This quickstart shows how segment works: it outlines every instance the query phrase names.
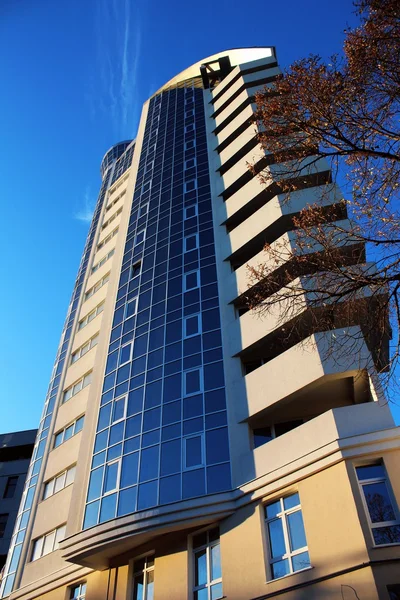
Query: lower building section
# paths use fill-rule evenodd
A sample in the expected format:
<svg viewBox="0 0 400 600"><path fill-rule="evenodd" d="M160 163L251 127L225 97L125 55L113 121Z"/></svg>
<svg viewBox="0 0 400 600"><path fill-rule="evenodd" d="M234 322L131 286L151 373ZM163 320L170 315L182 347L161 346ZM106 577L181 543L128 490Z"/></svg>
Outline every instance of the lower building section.
<svg viewBox="0 0 400 600"><path fill-rule="evenodd" d="M107 567L97 571L83 565L82 553L74 559L70 550L69 567L52 573L51 578L42 578L41 573L51 570L42 561L54 560L56 554L68 555L66 542L57 550L27 564L24 576L26 585L10 595L12 599L75 600L216 600L223 597L232 600L257 600L280 597L284 600L318 600L322 599L355 600L398 600L400 587L400 522L399 515L400 483L397 476L400 452L396 447L397 428L349 438L349 443L329 456L321 454L312 464L275 478L271 475L256 488L253 484L232 497L225 517L213 518L210 511L207 526L197 526L190 520L161 535L140 534L139 545L126 551L127 536L133 540L135 533L113 539L114 552L109 555Z"/></svg>

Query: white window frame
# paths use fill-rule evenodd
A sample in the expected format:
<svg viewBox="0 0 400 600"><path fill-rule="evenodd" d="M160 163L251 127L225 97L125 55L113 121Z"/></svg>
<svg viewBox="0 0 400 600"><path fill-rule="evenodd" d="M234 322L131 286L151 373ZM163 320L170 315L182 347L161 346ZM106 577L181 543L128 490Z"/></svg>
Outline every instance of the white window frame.
<svg viewBox="0 0 400 600"><path fill-rule="evenodd" d="M193 250L195 250L199 248L199 237L198 233L194 233L184 237L184 253L189 252ZM190 249L187 248L187 241L192 238L195 238L195 247Z"/></svg>
<svg viewBox="0 0 400 600"><path fill-rule="evenodd" d="M93 273L92 274L98 270L100 268L113 256L115 252L115 248L114 248L108 253L99 261L93 266L91 272Z"/></svg>
<svg viewBox="0 0 400 600"><path fill-rule="evenodd" d="M291 552L289 530L287 523L287 516L300 511L302 513L301 501L299 495L299 503L289 509L284 509L284 500L299 492L294 491L293 493L267 502L264 507L265 521L265 532L268 549L268 560L269 579L273 581L287 577L295 573L298 573L313 568L310 566L294 571L292 561L293 557L304 552L309 552L308 545L295 550ZM285 553L281 556L272 559L271 543L268 528L269 523L278 519L281 520L284 538L285 548ZM288 561L290 572L280 577L273 577L272 564L287 559ZM273 517L267 518L266 513L267 506L279 501L281 510Z"/></svg>
<svg viewBox="0 0 400 600"><path fill-rule="evenodd" d="M79 432L76 432L76 426L77 422L81 420L81 418L84 424L84 415L82 415L78 417L71 423L70 423L62 429L58 431L54 434L53 449L55 449L59 447L64 443L70 439L77 433L79 433L83 428L83 424ZM65 438L65 434L68 429L72 428L72 432L71 436L66 439ZM61 438L61 442L57 446L55 445L56 439L60 434L62 434Z"/></svg>
<svg viewBox="0 0 400 600"><path fill-rule="evenodd" d="M103 300L97 307L88 313L87 314L84 318L79 321L78 326L78 330L80 331L81 330L96 317L104 311L104 309L105 301Z"/></svg>
<svg viewBox="0 0 400 600"><path fill-rule="evenodd" d="M203 371L202 367L194 367L196 368L187 369L183 371L183 387L184 397L189 397L200 393L203 392ZM195 371L199 371L199 383L200 387L199 390L194 391L192 392L188 392L187 389L186 374L190 373Z"/></svg>
<svg viewBox="0 0 400 600"><path fill-rule="evenodd" d="M149 202L146 202L146 203L140 206L139 209L138 214L138 218L140 218L148 214L149 206Z"/></svg>
<svg viewBox="0 0 400 600"><path fill-rule="evenodd" d="M150 600L148 593L148 583L149 573L153 574L153 582L149 582L154 584L155 578L154 553L150 553L148 554L139 556L134 559L131 564L131 570L132 592L129 596L133 600L137 600L137 597L134 596L135 592L135 579L143 575L143 589L142 600ZM145 558L145 563L144 568L140 571L135 571L135 562ZM149 568L148 564L148 559L152 558L153 563Z"/></svg>
<svg viewBox="0 0 400 600"><path fill-rule="evenodd" d="M184 292L191 291L191 290L198 289L200 286L200 274L199 269L195 269L197 270L190 271L186 273L184 273ZM197 284L195 287L187 288L187 277L195 272L197 275Z"/></svg>
<svg viewBox="0 0 400 600"><path fill-rule="evenodd" d="M187 192L195 191L197 188L197 178L195 178L184 182L184 193L189 193ZM189 184L192 184L193 182L193 188L192 186L189 190L188 188Z"/></svg>
<svg viewBox="0 0 400 600"><path fill-rule="evenodd" d="M121 465L122 461L120 456L117 458L110 461L106 462L104 469L103 481L102 492L103 497L107 496L113 493L119 489L119 485L121 472ZM105 491L106 480L107 476L107 468L115 464L118 464L115 485L111 490Z"/></svg>
<svg viewBox="0 0 400 600"><path fill-rule="evenodd" d="M183 318L183 339L188 339L192 337L196 336L202 333L202 329L201 313L200 313L189 315ZM189 319L193 319L196 318L197 316L198 331L195 333L191 334L187 334L186 331L186 323Z"/></svg>
<svg viewBox="0 0 400 600"><path fill-rule="evenodd" d="M211 579L212 567L212 548L219 546L221 552L220 536L217 540L209 541L208 532L214 530L216 525L210 527L205 530L201 530L197 531L190 536L190 541L192 560L192 571L193 575L192 584L192 594L191 598L194 598L196 592L205 589L207 590L207 600L212 600L212 586L221 583L223 586L223 581L222 577L214 579ZM196 558L195 557L196 553L203 551L206 550L207 580L206 584L196 586L195 582ZM194 537L202 533L207 533L207 540L206 544L194 547L193 543ZM220 598L225 598L223 594Z"/></svg>
<svg viewBox="0 0 400 600"><path fill-rule="evenodd" d="M97 332L97 333L74 352L71 355L71 364L74 364L88 352L98 344L99 332Z"/></svg>
<svg viewBox="0 0 400 600"><path fill-rule="evenodd" d="M50 497L72 484L74 480L76 469L76 465L73 465L61 473L44 483L43 494L43 501ZM56 486L57 480L61 480L59 479L63 478L63 483L62 487L56 490Z"/></svg>
<svg viewBox="0 0 400 600"><path fill-rule="evenodd" d="M124 320L131 317L136 315L137 314L138 302L138 296L135 296L135 297L128 301L125 306L124 315ZM129 317L127 316L128 310L128 306L133 302L135 302L135 309L133 313Z"/></svg>
<svg viewBox="0 0 400 600"><path fill-rule="evenodd" d="M60 540L61 542L64 538L66 525L64 524L60 526L35 539L32 543L31 558L31 563L46 555L58 549ZM46 546L46 542L51 549L45 552L44 551ZM35 553L37 548L39 548L39 552Z"/></svg>
<svg viewBox="0 0 400 600"><path fill-rule="evenodd" d="M355 466L356 476L364 509L367 519L372 541L375 547L392 546L400 544L400 542L386 542L382 544L376 544L373 534L373 529L379 529L385 527L400 526L400 515L398 506L390 485L390 481L383 461L379 461L381 462L358 464ZM364 485L372 484L373 483L384 483L391 503L392 509L397 519L389 521L372 522L363 488ZM359 480L357 472L357 468L362 467L367 467L370 466L381 466L384 473L381 477L374 477L367 479Z"/></svg>
<svg viewBox="0 0 400 600"><path fill-rule="evenodd" d="M97 281L95 285L90 288L85 294L85 296L84 301L88 300L91 296L93 296L96 292L100 290L102 286L106 284L109 280L110 276L110 272L107 273L107 274L98 281Z"/></svg>
<svg viewBox="0 0 400 600"><path fill-rule="evenodd" d="M97 244L96 251L98 251L103 247L118 233L119 227L116 227L115 229L102 240Z"/></svg>
<svg viewBox="0 0 400 600"><path fill-rule="evenodd" d="M78 584L75 584L69 587L69 599L67 600L85 600L86 596L86 589L87 585L86 581ZM76 590L78 590L78 595L74 595Z"/></svg>
<svg viewBox="0 0 400 600"><path fill-rule="evenodd" d="M127 406L128 402L127 401L127 395L125 394L115 399L113 403L112 410L111 419L111 423L109 424L113 425L122 421L126 418ZM120 400L124 400L124 407L123 416L120 418L114 421L113 419L113 415L115 407L117 402L122 401Z"/></svg>
<svg viewBox="0 0 400 600"><path fill-rule="evenodd" d="M141 193L145 193L150 191L151 187L151 179L147 180L149 181L144 182L142 186Z"/></svg>
<svg viewBox="0 0 400 600"><path fill-rule="evenodd" d="M128 363L132 360L133 342L131 341L121 346L120 350L119 355L118 367L122 366ZM125 347L130 346L129 358L123 362L120 362L123 348L127 348Z"/></svg>
<svg viewBox="0 0 400 600"><path fill-rule="evenodd" d="M144 242L146 238L146 229L142 229L142 230L136 233L134 240L134 245L137 245ZM138 236L140 235L143 234L143 240L139 242L137 240Z"/></svg>
<svg viewBox="0 0 400 600"><path fill-rule="evenodd" d="M83 389L89 385L90 385L93 371L92 370L88 372L73 384L68 387L63 393L62 402L63 404L69 400Z"/></svg>
<svg viewBox="0 0 400 600"><path fill-rule="evenodd" d="M191 218L196 218L194 217L198 216L198 204L197 203L187 206L184 207L184 220L187 220ZM188 216L187 211L192 208L196 209L195 210L195 214L191 216Z"/></svg>
<svg viewBox="0 0 400 600"><path fill-rule="evenodd" d="M183 437L183 441L182 448L182 459L183 471L189 471L197 469L200 467L205 466L205 445L204 432L198 432ZM187 466L186 462L187 452L186 448L187 446L187 441L192 439L200 437L201 457L201 462L195 465L191 466Z"/></svg>
<svg viewBox="0 0 400 600"><path fill-rule="evenodd" d="M110 223L114 220L122 213L123 207L120 207L120 208L108 218L107 221L103 222L101 229L102 230L106 229Z"/></svg>
<svg viewBox="0 0 400 600"><path fill-rule="evenodd" d="M126 189L124 189L117 197L106 206L106 210L105 212L109 211L126 193ZM114 191L117 189L116 187ZM111 191L110 196L112 193Z"/></svg>

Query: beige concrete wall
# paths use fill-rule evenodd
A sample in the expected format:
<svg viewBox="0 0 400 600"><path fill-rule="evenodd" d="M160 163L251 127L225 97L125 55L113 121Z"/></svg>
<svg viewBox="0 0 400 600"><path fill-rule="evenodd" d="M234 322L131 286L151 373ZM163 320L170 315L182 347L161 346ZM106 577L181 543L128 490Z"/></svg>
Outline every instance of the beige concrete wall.
<svg viewBox="0 0 400 600"><path fill-rule="evenodd" d="M187 593L188 587L188 560L187 545L185 544L177 549L175 547L171 553L166 553L161 556L155 556L155 582L154 587L156 600L171 600L171 598L181 599L188 597L192 597Z"/></svg>
<svg viewBox="0 0 400 600"><path fill-rule="evenodd" d="M359 520L345 463L342 462L299 482L297 486L278 492L271 497L265 497L265 503L298 490L300 497L309 552L312 569L274 581L268 578L268 559L264 529L263 505L252 504L241 509L221 524L221 551L223 574L224 595L231 600L242 600L279 592L290 586L302 584L360 564L368 561L368 553ZM334 598L341 598L340 584L354 585L361 599L376 600L377 596L371 569L364 569L344 576L280 596L286 600Z"/></svg>

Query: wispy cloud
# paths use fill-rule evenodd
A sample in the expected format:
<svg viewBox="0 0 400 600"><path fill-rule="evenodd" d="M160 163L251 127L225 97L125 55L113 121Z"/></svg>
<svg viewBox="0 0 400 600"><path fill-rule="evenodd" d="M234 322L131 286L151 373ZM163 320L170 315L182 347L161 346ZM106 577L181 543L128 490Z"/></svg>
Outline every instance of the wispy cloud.
<svg viewBox="0 0 400 600"><path fill-rule="evenodd" d="M135 0L97 0L96 5L96 13L94 22L97 51L97 61L85 95L89 108L91 116L94 120L109 119L116 141L132 137L135 133L139 116L138 111L139 107L137 89L137 75L140 62L141 44L141 25L138 4Z"/></svg>
<svg viewBox="0 0 400 600"><path fill-rule="evenodd" d="M74 218L85 223L90 223L92 219L95 207L95 203L94 199L91 195L89 185L85 191L83 199L81 208L74 214Z"/></svg>

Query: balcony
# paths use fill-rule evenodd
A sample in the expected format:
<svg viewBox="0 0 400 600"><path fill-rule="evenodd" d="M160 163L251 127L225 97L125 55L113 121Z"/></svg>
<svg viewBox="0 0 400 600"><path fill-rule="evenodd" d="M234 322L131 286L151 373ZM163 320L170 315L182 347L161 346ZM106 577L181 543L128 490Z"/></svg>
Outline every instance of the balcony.
<svg viewBox="0 0 400 600"><path fill-rule="evenodd" d="M346 406L332 409L306 422L295 429L253 450L254 470L254 478L265 477L276 479L307 466L318 460L322 460L357 444L356 436L364 436L373 440L377 437L381 441L381 431L388 430L385 437L390 436L391 429L395 427L388 405L375 402L365 404Z"/></svg>
<svg viewBox="0 0 400 600"><path fill-rule="evenodd" d="M242 415L242 421L274 413L279 418L281 412L286 413L288 404L293 406L303 398L308 398L310 402L315 402L315 412L320 412L317 405L328 400L327 389L321 395L320 385L350 378L354 381L361 381L360 373L373 370L372 357L364 341L359 327L348 328L315 334L287 350L247 375L245 381L247 395L248 411L247 415ZM369 389L363 391L361 401L368 401Z"/></svg>

